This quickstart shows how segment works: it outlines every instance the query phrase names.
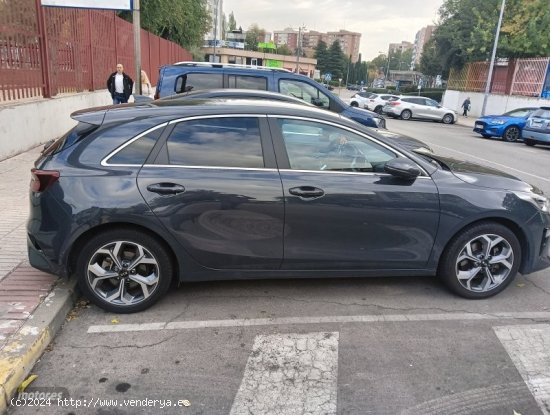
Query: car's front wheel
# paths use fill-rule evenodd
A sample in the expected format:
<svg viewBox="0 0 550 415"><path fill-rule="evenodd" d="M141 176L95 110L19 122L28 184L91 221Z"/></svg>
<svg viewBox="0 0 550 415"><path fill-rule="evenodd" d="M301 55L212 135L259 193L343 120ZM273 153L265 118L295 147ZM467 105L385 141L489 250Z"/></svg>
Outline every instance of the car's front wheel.
<svg viewBox="0 0 550 415"><path fill-rule="evenodd" d="M412 112L409 110L403 110L400 116L402 120L407 120L411 119L412 115Z"/></svg>
<svg viewBox="0 0 550 415"><path fill-rule="evenodd" d="M145 233L130 229L114 229L99 234L89 240L83 247L77 260L77 272L79 285L84 295L92 302L106 311L117 313L130 313L144 310L152 305L162 297L169 288L173 270L171 260L164 246L153 237Z"/></svg>
<svg viewBox="0 0 550 415"><path fill-rule="evenodd" d="M439 268L439 275L451 290L462 297L473 299L487 298L498 293L508 286L515 277L521 262L521 248L517 237L510 229L503 225L492 222L482 222L469 227L453 238L442 256Z"/></svg>
<svg viewBox="0 0 550 415"><path fill-rule="evenodd" d="M375 113L381 114L382 112L382 110L383 106L381 105L379 105L374 108L374 112L377 112Z"/></svg>
<svg viewBox="0 0 550 415"><path fill-rule="evenodd" d="M349 104L353 107L357 107L359 106L357 102L355 101L353 101Z"/></svg>
<svg viewBox="0 0 550 415"><path fill-rule="evenodd" d="M520 129L516 126L510 126L504 131L503 136L504 140L508 142L513 142L517 140L521 137L521 133Z"/></svg>
<svg viewBox="0 0 550 415"><path fill-rule="evenodd" d="M442 122L445 124L452 124L454 122L454 118L452 114L447 114L442 118Z"/></svg>

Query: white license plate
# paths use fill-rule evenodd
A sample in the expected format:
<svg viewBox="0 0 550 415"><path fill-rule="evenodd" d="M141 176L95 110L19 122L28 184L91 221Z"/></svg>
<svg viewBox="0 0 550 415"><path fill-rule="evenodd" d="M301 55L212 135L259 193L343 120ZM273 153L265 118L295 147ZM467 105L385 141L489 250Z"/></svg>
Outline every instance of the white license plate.
<svg viewBox="0 0 550 415"><path fill-rule="evenodd" d="M483 124L479 123L476 123L475 126L477 128L483 128Z"/></svg>

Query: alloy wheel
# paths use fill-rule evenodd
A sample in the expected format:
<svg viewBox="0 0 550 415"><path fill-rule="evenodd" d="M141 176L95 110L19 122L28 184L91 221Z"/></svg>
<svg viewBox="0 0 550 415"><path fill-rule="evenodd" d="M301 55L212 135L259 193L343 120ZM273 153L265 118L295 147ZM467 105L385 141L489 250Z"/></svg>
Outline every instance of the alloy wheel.
<svg viewBox="0 0 550 415"><path fill-rule="evenodd" d="M86 276L90 289L102 300L117 306L127 306L139 303L149 298L157 288L159 283L159 264L153 255L144 247L138 243L126 241L113 241L96 250L88 263Z"/></svg>
<svg viewBox="0 0 550 415"><path fill-rule="evenodd" d="M520 130L516 127L512 126L512 127L507 128L504 133L504 139L507 141L512 142L518 140L520 137Z"/></svg>
<svg viewBox="0 0 550 415"><path fill-rule="evenodd" d="M493 290L504 282L509 276L514 264L514 252L509 242L501 236L493 234L483 234L467 242L458 255L456 262L456 276L460 284L466 289L473 292L487 292Z"/></svg>

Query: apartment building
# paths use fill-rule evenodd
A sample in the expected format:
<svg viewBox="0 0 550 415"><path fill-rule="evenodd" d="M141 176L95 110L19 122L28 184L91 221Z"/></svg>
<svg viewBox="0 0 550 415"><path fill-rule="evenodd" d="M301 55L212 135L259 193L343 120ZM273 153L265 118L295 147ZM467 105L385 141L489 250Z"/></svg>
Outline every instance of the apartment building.
<svg viewBox="0 0 550 415"><path fill-rule="evenodd" d="M435 28L435 25L429 25L424 27L417 32L415 38L413 53L411 65L411 69L415 69L419 65L420 61L424 47L431 37Z"/></svg>

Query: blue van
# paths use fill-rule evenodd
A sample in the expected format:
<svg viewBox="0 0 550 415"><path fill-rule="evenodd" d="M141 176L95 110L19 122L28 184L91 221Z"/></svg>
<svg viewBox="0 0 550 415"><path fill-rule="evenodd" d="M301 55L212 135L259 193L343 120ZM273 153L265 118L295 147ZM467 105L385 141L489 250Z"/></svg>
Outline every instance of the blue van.
<svg viewBox="0 0 550 415"><path fill-rule="evenodd" d="M322 85L306 76L293 73L285 69L229 64L223 64L203 62L181 62L176 64L161 66L159 73L159 78L155 95L156 99L186 92L208 89L233 88L271 91L293 96L351 119L363 125L375 128L386 128L385 119L378 114L367 110L352 107L343 101Z"/></svg>

